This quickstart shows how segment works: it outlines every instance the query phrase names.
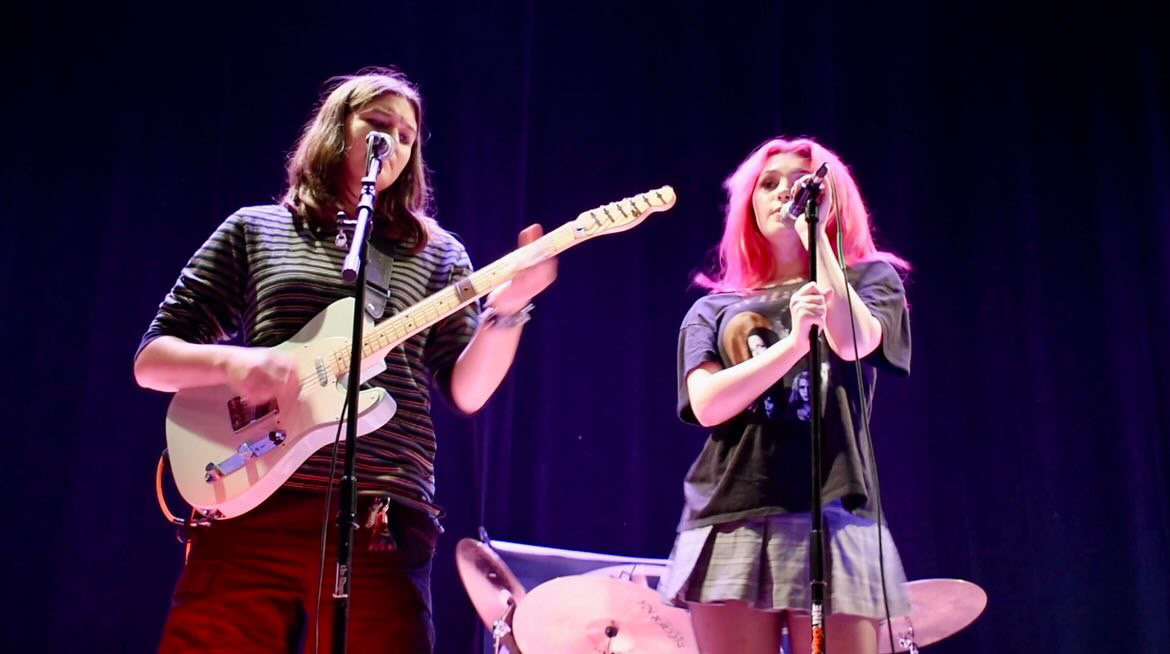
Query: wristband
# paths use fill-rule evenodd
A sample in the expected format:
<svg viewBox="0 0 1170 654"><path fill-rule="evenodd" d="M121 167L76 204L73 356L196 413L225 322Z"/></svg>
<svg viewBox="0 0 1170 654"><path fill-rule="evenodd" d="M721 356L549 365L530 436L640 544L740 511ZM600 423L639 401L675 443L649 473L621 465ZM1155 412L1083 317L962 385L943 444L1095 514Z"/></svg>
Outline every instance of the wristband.
<svg viewBox="0 0 1170 654"><path fill-rule="evenodd" d="M480 317L481 323L485 328L502 328L509 329L518 327L532 319L530 313L535 305L529 304L517 312L510 314L502 314L495 309L495 307L489 306L483 311Z"/></svg>

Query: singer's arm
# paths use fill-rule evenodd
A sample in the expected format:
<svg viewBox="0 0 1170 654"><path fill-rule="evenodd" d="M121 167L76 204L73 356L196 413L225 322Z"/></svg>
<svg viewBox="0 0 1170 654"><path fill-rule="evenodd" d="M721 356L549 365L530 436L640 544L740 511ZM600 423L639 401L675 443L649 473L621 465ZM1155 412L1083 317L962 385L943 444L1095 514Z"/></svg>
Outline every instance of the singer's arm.
<svg viewBox="0 0 1170 654"><path fill-rule="evenodd" d="M826 338L832 350L844 360L853 360L864 357L875 350L881 344L882 330L880 322L874 317L849 284L830 243L826 232L831 205L828 200L833 196L822 191L819 203L821 218L818 222L816 231L817 265L816 276L819 286L831 289L832 293L826 306L825 329ZM823 164L817 172L802 179L796 184L801 188L791 206L801 207L808 197L808 189L816 187L828 172L827 164ZM805 249L809 248L807 215L801 214L794 226ZM851 305L852 317L856 319L856 334L851 323Z"/></svg>
<svg viewBox="0 0 1170 654"><path fill-rule="evenodd" d="M827 235L824 231L820 231L817 238L817 277L819 285L828 285L833 290L826 307L825 334L831 349L841 358L848 361L864 357L875 350L882 341L882 326L847 281L834 252ZM850 303L856 320L856 336L857 350L854 352L854 338L850 323Z"/></svg>
<svg viewBox="0 0 1170 654"><path fill-rule="evenodd" d="M707 428L724 423L742 412L762 395L798 362L808 351L809 344L807 337L801 337L795 330L771 346L762 353L726 369L713 362L706 362L692 370L686 378L687 388L693 413L700 424Z"/></svg>

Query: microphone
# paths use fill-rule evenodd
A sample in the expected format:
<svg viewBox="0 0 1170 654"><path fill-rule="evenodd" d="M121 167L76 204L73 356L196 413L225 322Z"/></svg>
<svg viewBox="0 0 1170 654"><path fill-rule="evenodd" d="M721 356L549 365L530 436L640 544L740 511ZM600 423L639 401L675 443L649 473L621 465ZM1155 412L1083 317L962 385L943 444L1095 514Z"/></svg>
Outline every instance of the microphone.
<svg viewBox="0 0 1170 654"><path fill-rule="evenodd" d="M828 172L828 165L827 162L821 165L815 173L812 179L807 183L800 186L787 213L794 220L800 217L804 212L808 201L814 188L818 196L821 190L821 185Z"/></svg>
<svg viewBox="0 0 1170 654"><path fill-rule="evenodd" d="M397 129L392 129L390 135L377 131L372 131L368 133L366 138L367 144L368 159L372 159L385 160L388 156L392 159L392 154L394 150L394 144L397 140Z"/></svg>

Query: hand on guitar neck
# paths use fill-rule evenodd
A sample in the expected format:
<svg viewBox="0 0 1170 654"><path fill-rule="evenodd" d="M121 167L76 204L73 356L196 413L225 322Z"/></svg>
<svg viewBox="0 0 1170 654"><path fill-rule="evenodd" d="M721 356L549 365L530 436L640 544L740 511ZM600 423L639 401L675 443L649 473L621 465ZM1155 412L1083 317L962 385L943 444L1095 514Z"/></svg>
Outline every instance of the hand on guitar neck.
<svg viewBox="0 0 1170 654"><path fill-rule="evenodd" d="M464 413L473 413L479 410L502 382L515 356L520 336L520 329L485 329L481 328L458 359L452 372L451 391L453 401ZM514 315L526 308L534 296L544 290L555 280L557 273L557 260L546 253L524 247L540 239L543 234L542 226L535 224L521 231L518 238L520 256L515 263L518 272L487 295L485 304L500 315Z"/></svg>
<svg viewBox="0 0 1170 654"><path fill-rule="evenodd" d="M525 308L534 297L550 285L557 278L557 261L555 257L546 257L541 253L533 251L528 259L521 262L521 269L512 279L506 282L489 294L486 300L487 305L493 307L502 315L514 314ZM540 224L533 224L521 231L518 238L518 244L520 248L536 241L545 233Z"/></svg>

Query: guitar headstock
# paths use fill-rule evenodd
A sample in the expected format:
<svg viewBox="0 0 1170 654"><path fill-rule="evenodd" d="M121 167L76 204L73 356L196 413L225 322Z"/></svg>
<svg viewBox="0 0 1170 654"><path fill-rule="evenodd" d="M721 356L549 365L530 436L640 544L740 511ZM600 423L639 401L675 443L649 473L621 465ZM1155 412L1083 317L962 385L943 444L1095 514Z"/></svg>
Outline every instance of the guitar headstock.
<svg viewBox="0 0 1170 654"><path fill-rule="evenodd" d="M588 238L603 234L623 231L633 228L651 214L672 208L677 200L672 186L663 187L614 202L580 214L573 224L574 233L579 237Z"/></svg>

